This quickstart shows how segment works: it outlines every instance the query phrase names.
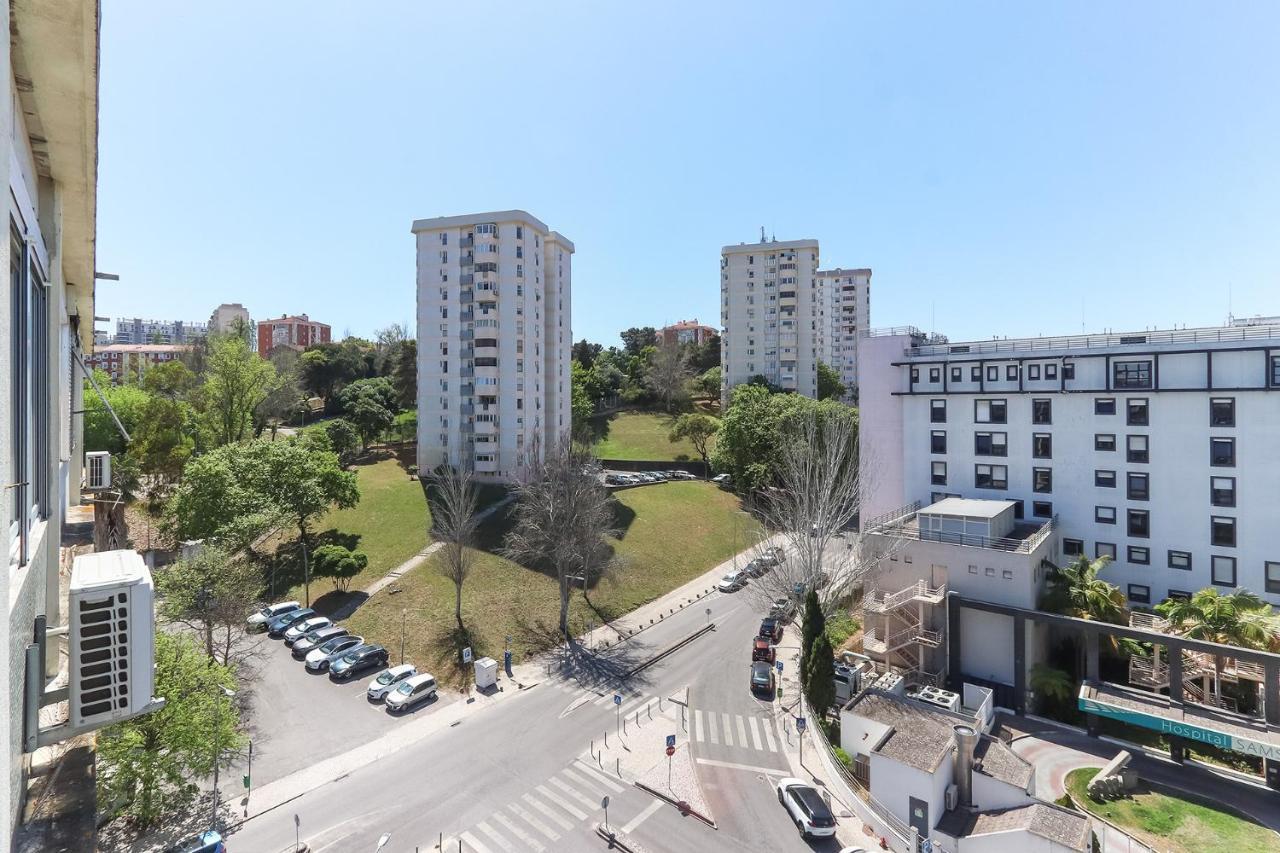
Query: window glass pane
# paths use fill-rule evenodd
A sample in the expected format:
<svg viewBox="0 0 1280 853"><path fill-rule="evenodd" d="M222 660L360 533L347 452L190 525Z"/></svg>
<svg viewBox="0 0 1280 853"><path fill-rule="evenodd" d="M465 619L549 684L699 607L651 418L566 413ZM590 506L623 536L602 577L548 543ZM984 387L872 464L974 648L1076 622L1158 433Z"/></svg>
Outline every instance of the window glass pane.
<svg viewBox="0 0 1280 853"><path fill-rule="evenodd" d="M1224 556L1214 555L1211 562L1212 566L1212 583L1216 585L1231 586L1236 586L1236 562L1234 558Z"/></svg>

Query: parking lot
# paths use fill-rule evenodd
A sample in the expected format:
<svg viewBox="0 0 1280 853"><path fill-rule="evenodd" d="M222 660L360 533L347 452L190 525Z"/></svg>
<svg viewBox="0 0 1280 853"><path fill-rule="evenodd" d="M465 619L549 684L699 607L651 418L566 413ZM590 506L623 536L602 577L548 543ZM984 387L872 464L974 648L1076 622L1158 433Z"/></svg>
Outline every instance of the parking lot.
<svg viewBox="0 0 1280 853"><path fill-rule="evenodd" d="M265 633L254 636L254 655L242 680L248 731L253 744L252 780L255 787L282 777L332 755L338 754L373 740L404 721L428 714L462 697L442 690L436 698L398 715L388 714L382 702L369 702L364 691L380 670L369 670L346 682L335 682L325 673L308 672L302 660L293 658L283 640L269 639ZM237 784L246 768L242 765L226 775ZM391 649L391 665L399 664L399 649Z"/></svg>
<svg viewBox="0 0 1280 853"><path fill-rule="evenodd" d="M696 475L682 470L668 470L641 472L613 470L607 469L602 472L603 479L606 486L617 487L654 484L663 482L688 480L690 481L702 479Z"/></svg>

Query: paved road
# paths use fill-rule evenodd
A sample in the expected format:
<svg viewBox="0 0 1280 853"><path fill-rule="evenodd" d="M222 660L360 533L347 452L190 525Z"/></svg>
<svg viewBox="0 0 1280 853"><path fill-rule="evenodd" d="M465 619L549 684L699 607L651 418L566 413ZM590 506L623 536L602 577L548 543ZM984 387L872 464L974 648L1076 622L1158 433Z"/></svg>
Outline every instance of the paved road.
<svg viewBox="0 0 1280 853"><path fill-rule="evenodd" d="M571 676L556 676L399 752L354 771L244 825L230 835L232 849L281 851L294 842L294 814L298 816L302 837L317 851L371 850L382 832L393 833L386 852L432 850L443 836L446 849L489 853L596 850L603 846L592 830L601 819L600 797L611 796L609 821L647 850L738 850L801 851L836 847L801 843L768 783L786 768L776 721L770 733L779 751L769 750L769 704L753 700L746 686L751 640L759 621L747 595L716 595L604 654L578 656ZM624 693L623 711L642 708L648 700L666 696L689 685L694 756L720 831L656 802L651 796L580 760L594 738L615 725L612 691ZM718 628L624 683L620 673L705 624L704 605L711 607ZM710 712L729 717L729 735L712 744L708 722ZM701 741L695 737L698 712L705 722Z"/></svg>

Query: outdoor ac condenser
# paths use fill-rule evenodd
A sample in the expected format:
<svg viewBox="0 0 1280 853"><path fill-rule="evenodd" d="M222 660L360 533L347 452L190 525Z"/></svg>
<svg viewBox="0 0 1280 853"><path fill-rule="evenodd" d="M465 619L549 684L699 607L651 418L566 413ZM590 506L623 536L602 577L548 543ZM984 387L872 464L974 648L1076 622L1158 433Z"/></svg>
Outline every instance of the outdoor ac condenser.
<svg viewBox="0 0 1280 853"><path fill-rule="evenodd" d="M85 473L86 489L90 491L99 491L109 489L111 485L111 464L110 453L106 451L94 451L85 453Z"/></svg>
<svg viewBox="0 0 1280 853"><path fill-rule="evenodd" d="M143 712L152 701L155 663L153 585L151 575L141 556L134 550L118 550L80 555L75 558L70 585L68 625L70 664L69 698L71 727L93 728Z"/></svg>

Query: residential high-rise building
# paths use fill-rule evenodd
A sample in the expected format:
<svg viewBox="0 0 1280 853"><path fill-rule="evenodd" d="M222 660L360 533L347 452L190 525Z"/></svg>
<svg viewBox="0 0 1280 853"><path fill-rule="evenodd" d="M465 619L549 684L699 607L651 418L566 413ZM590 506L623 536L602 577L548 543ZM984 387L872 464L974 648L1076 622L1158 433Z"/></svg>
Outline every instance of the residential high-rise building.
<svg viewBox="0 0 1280 853"><path fill-rule="evenodd" d="M181 359L183 354L191 350L191 345L163 344L110 344L103 346L95 346L93 354L85 358L86 366L103 370L109 374L113 382L119 383L125 380L140 377L148 367Z"/></svg>
<svg viewBox="0 0 1280 853"><path fill-rule="evenodd" d="M511 210L414 221L417 258L418 398L418 465L423 473L444 464L471 468L481 480L504 481L516 477L534 440L542 447L559 440L570 429L571 267L574 244L525 211Z"/></svg>
<svg viewBox="0 0 1280 853"><path fill-rule="evenodd" d="M263 358L268 358L275 347L286 347L301 351L314 344L331 342L331 327L327 324L311 321L306 313L300 315L292 316L283 315L279 318L260 321L257 325L257 350Z"/></svg>
<svg viewBox="0 0 1280 853"><path fill-rule="evenodd" d="M857 367L857 343L859 331L869 327L871 269L836 269L818 270L817 283L822 311L827 313L827 323L821 327L826 340L820 339L820 351L828 352L827 363L837 371L846 389L845 400L856 401L858 380Z"/></svg>
<svg viewBox="0 0 1280 853"><path fill-rule="evenodd" d="M820 310L817 280L819 245L815 239L788 241L773 241L722 247L721 261L722 363L722 406L726 406L733 388L758 376L779 387L813 397L817 395L816 364L823 356L819 349L818 320Z"/></svg>
<svg viewBox="0 0 1280 853"><path fill-rule="evenodd" d="M715 337L718 333L716 328L699 323L696 317L692 320L684 320L664 327L658 332L661 342L668 345L673 344L703 344Z"/></svg>
<svg viewBox="0 0 1280 853"><path fill-rule="evenodd" d="M1280 605L1280 539L1275 536L1274 485L1280 481L1280 459L1274 436L1280 417L1280 324L1249 321L1222 327L942 343L931 342L914 329L875 330L860 337L858 355L862 456L870 466L863 520L954 497L1013 501L1016 518L1030 523L1055 520L1063 560L1104 555L1112 559L1102 576L1120 587L1133 605L1148 606L1207 587L1246 588Z"/></svg>
<svg viewBox="0 0 1280 853"><path fill-rule="evenodd" d="M136 318L117 318L114 344L190 344L205 337L208 330L207 324L198 322L144 320Z"/></svg>

